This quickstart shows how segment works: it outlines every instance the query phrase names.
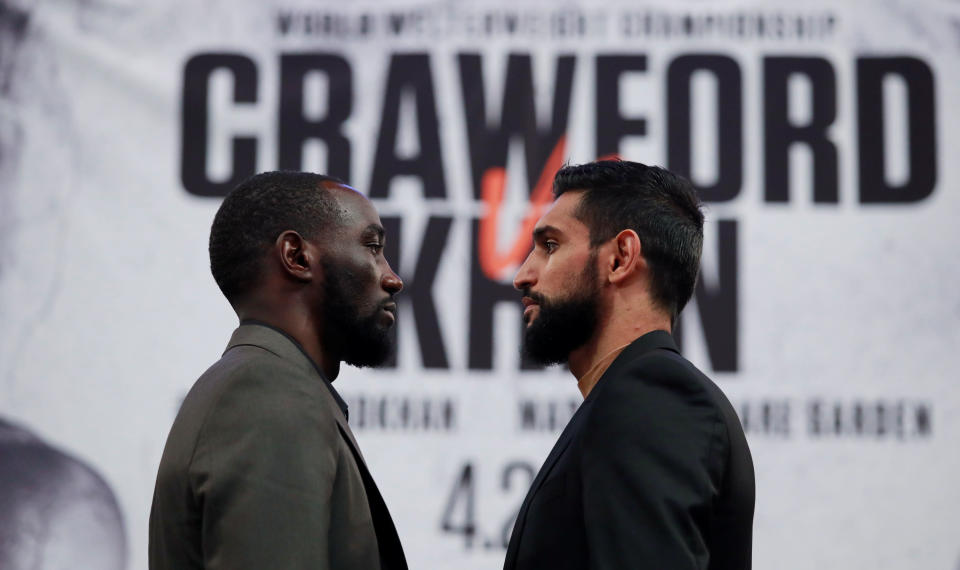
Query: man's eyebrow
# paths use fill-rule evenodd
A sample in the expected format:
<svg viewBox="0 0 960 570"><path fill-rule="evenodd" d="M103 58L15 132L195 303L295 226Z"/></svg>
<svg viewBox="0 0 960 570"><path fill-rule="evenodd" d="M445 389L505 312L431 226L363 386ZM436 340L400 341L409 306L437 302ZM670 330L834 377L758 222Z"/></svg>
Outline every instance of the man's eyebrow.
<svg viewBox="0 0 960 570"><path fill-rule="evenodd" d="M551 232L559 233L559 231L555 226L546 225L535 228L533 232L533 239L537 240L541 239L544 234Z"/></svg>
<svg viewBox="0 0 960 570"><path fill-rule="evenodd" d="M385 236L385 231L383 227L377 224L369 224L365 229L363 233L364 236L368 236L372 234L376 235L382 242Z"/></svg>

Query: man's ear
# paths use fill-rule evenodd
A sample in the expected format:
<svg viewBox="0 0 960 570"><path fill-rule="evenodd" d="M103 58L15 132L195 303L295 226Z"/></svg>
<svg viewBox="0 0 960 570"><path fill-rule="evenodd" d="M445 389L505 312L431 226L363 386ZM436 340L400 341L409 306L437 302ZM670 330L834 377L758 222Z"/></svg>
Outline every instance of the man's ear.
<svg viewBox="0 0 960 570"><path fill-rule="evenodd" d="M309 282L319 276L319 260L318 253L312 245L308 242L296 231L288 230L278 236L275 246L281 266L285 274L298 281Z"/></svg>
<svg viewBox="0 0 960 570"><path fill-rule="evenodd" d="M611 283L620 283L640 273L646 272L647 264L643 256L641 240L634 230L628 229L622 231L613 238L612 242L613 250L612 263L608 277Z"/></svg>

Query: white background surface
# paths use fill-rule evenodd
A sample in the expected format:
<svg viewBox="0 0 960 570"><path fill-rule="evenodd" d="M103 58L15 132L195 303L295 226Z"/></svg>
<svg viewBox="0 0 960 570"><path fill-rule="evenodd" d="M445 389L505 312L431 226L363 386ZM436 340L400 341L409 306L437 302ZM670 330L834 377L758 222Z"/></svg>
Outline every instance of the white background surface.
<svg viewBox="0 0 960 570"><path fill-rule="evenodd" d="M13 70L13 89L2 101L4 124L19 125L21 137L0 165L4 228L0 240L0 412L95 466L114 488L127 520L131 570L146 568L147 522L157 462L180 399L198 375L220 355L236 320L208 274L206 248L209 224L219 202L189 195L180 183L180 114L183 65L196 52L236 51L255 59L260 75L258 104L234 110L224 100L211 119L215 166L228 169L225 137L250 131L260 137L259 169L275 169L279 53L309 50L342 53L355 74L353 114L344 131L353 145L353 184L368 190L389 56L397 51L430 53L449 199L426 203L416 180L397 180L379 211L404 216L403 259L414 261L427 212L455 217L433 291L452 369L423 370L415 340L402 343L396 371L344 371L336 386L347 398L362 394L453 399L457 407L456 428L448 433L358 430L358 439L397 525L412 568L495 568L502 564L503 549L483 547L518 505L527 487L519 474L505 491L500 481L505 465L519 459L539 467L557 435L519 431L516 409L521 396L564 401L580 397L565 371L519 372L516 357L518 305L497 308L494 371L467 370L468 266L471 218L481 210L473 200L456 53L467 51L483 54L489 113L498 116L507 53L533 53L539 108L552 103L553 60L558 53L577 55L567 155L575 163L593 159L593 56L603 53L647 54L649 70L622 85L625 110L647 117L648 134L621 146L623 157L655 164L666 160L666 66L680 53L723 53L738 61L743 78L744 182L737 199L708 206L706 283L717 219L738 220L740 352L738 372L711 372L695 306L686 312L686 355L713 377L736 405L783 399L790 404L790 435L749 433L757 474L755 568L951 569L960 565L960 420L960 355L960 265L957 261L960 133L960 3L952 2L742 2L690 2L638 7L631 3L606 3L611 24L621 9L732 13L835 14L837 25L830 37L814 41L715 38L699 39L593 37L560 41L531 34L483 39L446 36L330 40L322 37L279 38L273 25L277 10L296 3L176 2L37 2ZM855 60L862 55L908 55L923 60L934 72L938 177L934 193L916 204L867 206L858 203ZM763 202L762 57L784 54L826 58L837 72L837 118L830 133L839 155L840 204L814 204L803 155L795 159L790 203ZM926 404L932 409L932 431L927 437L808 436L806 403L815 397L831 403L894 401ZM414 8L434 13L520 10L556 12L555 2L482 4L394 1L299 5L340 14ZM439 529L455 479L466 461L474 464L479 539L468 549L462 537ZM711 173L712 135L705 122L694 126L695 172ZM522 196L523 161L510 159L511 195ZM401 315L400 339L415 337L411 310ZM891 177L907 175L903 154L892 153ZM903 141L903 124L889 128L890 141ZM314 159L304 167L324 171L324 161ZM889 109L892 124L903 112Z"/></svg>

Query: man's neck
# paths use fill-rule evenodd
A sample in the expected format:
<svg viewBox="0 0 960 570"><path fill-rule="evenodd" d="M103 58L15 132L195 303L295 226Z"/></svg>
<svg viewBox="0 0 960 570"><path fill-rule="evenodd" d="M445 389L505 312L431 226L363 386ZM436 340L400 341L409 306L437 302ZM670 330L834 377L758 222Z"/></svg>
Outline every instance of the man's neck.
<svg viewBox="0 0 960 570"><path fill-rule="evenodd" d="M579 382L589 371L592 381L589 386L581 384L580 388L585 398L605 370L592 370L613 352L629 344L643 335L656 330L671 332L671 323L669 318L659 312L642 312L625 310L609 312L611 316L598 324L593 338L584 345L570 353L568 365L571 372ZM606 363L608 367L613 359Z"/></svg>
<svg viewBox="0 0 960 570"><path fill-rule="evenodd" d="M604 355L597 361L593 364L591 368L581 375L577 380L578 388L585 400L590 392L612 363L629 344L627 343L616 348Z"/></svg>

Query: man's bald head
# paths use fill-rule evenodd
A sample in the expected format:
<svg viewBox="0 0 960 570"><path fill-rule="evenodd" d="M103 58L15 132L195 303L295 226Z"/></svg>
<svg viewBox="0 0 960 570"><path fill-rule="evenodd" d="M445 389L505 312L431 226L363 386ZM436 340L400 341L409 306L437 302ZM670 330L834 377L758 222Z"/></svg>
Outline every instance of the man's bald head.
<svg viewBox="0 0 960 570"><path fill-rule="evenodd" d="M0 505L0 568L7 570L39 570L68 567L107 570L121 570L126 564L127 547L123 517L113 492L105 480L90 466L44 442L27 430L0 419Z"/></svg>
<svg viewBox="0 0 960 570"><path fill-rule="evenodd" d="M336 178L312 173L279 171L261 173L249 178L236 187L223 201L212 224L209 245L211 271L221 290L232 305L256 286L259 280L264 256L282 232L292 230L309 240L316 240L325 231L342 223L344 213L332 191L348 185Z"/></svg>

